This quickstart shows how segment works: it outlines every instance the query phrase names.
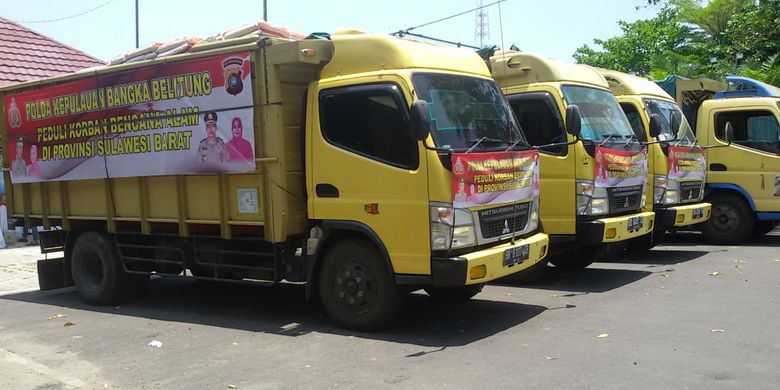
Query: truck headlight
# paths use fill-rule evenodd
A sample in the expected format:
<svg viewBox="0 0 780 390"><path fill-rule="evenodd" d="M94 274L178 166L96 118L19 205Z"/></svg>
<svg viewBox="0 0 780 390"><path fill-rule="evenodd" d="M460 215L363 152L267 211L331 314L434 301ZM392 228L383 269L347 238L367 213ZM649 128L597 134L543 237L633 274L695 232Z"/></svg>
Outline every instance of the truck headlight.
<svg viewBox="0 0 780 390"><path fill-rule="evenodd" d="M680 188L679 183L676 179L667 180L667 186L661 203L668 205L672 205L680 203Z"/></svg>
<svg viewBox="0 0 780 390"><path fill-rule="evenodd" d="M662 203L665 191L666 191L668 183L667 177L663 175L654 175L654 204L658 204Z"/></svg>
<svg viewBox="0 0 780 390"><path fill-rule="evenodd" d="M576 187L576 205L578 215L596 215L607 214L609 211L609 203L606 188L595 187L592 181L579 180L575 183Z"/></svg>
<svg viewBox="0 0 780 390"><path fill-rule="evenodd" d="M539 222L539 202L540 202L538 198L534 198L534 199L531 203L530 213L527 225L526 226L522 233L526 233L529 232L534 231L538 228Z"/></svg>
<svg viewBox="0 0 780 390"><path fill-rule="evenodd" d="M431 250L445 250L456 249L476 245L476 238L474 222L471 212L463 209L453 209L451 205L442 203L432 203L430 207L431 239Z"/></svg>

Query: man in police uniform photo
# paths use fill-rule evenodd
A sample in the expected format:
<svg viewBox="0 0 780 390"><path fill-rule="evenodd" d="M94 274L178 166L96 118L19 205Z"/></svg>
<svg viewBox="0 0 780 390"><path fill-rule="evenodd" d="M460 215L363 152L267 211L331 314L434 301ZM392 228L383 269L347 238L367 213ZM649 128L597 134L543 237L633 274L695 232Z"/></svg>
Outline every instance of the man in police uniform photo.
<svg viewBox="0 0 780 390"><path fill-rule="evenodd" d="M227 149L223 140L217 136L217 116L216 112L211 111L204 114L204 120L206 128L206 133L207 137L201 140L198 147L198 155L201 163L203 164L216 162L221 163L225 162L227 159Z"/></svg>
<svg viewBox="0 0 780 390"><path fill-rule="evenodd" d="M23 140L21 137L17 140L16 147L16 154L15 158L11 164L11 172L13 176L18 177L22 177L27 176L27 167L23 158L23 147L24 145Z"/></svg>

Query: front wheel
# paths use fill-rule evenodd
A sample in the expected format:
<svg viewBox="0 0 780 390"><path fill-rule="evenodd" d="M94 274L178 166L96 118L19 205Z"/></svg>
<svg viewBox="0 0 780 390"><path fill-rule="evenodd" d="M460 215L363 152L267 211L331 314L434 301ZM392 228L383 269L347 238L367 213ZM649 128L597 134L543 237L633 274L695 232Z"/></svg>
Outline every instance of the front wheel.
<svg viewBox="0 0 780 390"><path fill-rule="evenodd" d="M465 301L471 299L482 291L484 284L475 284L473 285L469 285L450 287L426 288L425 291L432 299L440 301L447 301L452 302Z"/></svg>
<svg viewBox="0 0 780 390"><path fill-rule="evenodd" d="M646 251L650 250L656 246L661 243L666 234L665 231L658 230L633 239L628 245L628 249L630 252L637 253Z"/></svg>
<svg viewBox="0 0 780 390"><path fill-rule="evenodd" d="M708 199L712 206L712 214L708 221L703 223L702 230L705 239L714 244L737 244L742 242L747 239L753 230L755 225L755 217L746 203L739 197L729 194L716 194Z"/></svg>
<svg viewBox="0 0 780 390"><path fill-rule="evenodd" d="M775 229L775 221L757 221L757 222L751 234L754 237L760 237L767 234L771 232Z"/></svg>
<svg viewBox="0 0 780 390"><path fill-rule="evenodd" d="M603 254L604 250L598 245L589 245L587 246L581 246L555 254L550 256L549 261L552 264L557 268L569 270L576 270L583 269L591 265L600 254Z"/></svg>
<svg viewBox="0 0 780 390"><path fill-rule="evenodd" d="M335 244L325 255L319 277L319 290L322 303L329 316L342 326L352 329L366 331L379 329L389 324L399 313L402 302L402 297L386 265L375 246L365 241L357 239L349 239Z"/></svg>

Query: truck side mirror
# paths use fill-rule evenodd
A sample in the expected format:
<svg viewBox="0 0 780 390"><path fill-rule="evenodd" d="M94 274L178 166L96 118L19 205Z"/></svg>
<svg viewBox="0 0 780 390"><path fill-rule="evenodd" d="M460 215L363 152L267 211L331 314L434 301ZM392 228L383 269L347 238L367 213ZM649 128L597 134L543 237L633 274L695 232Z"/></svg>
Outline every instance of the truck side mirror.
<svg viewBox="0 0 780 390"><path fill-rule="evenodd" d="M652 114L650 115L649 126L649 135L653 138L655 138L659 136L661 132L661 119L660 115L656 114Z"/></svg>
<svg viewBox="0 0 780 390"><path fill-rule="evenodd" d="M424 100L417 100L412 103L410 110L409 130L412 137L412 139L423 141L427 138L430 132L430 116L428 102Z"/></svg>
<svg viewBox="0 0 780 390"><path fill-rule="evenodd" d="M733 142L734 138L734 131L733 126L730 122L726 122L724 131L725 139L728 145L729 145Z"/></svg>
<svg viewBox="0 0 780 390"><path fill-rule="evenodd" d="M579 108L577 105L569 104L566 110L566 129L567 133L572 135L576 138L580 138L581 128L581 113Z"/></svg>
<svg viewBox="0 0 780 390"><path fill-rule="evenodd" d="M677 135L682 121L682 117L681 113L676 111L672 111L670 117L670 122L672 131Z"/></svg>

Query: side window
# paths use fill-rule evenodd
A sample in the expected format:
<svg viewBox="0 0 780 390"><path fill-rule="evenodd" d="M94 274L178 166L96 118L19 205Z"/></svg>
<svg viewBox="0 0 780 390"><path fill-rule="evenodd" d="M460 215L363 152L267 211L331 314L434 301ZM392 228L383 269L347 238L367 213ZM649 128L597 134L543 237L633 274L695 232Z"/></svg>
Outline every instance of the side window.
<svg viewBox="0 0 780 390"><path fill-rule="evenodd" d="M721 140L724 140L724 131L726 123L730 122L734 129L734 142L740 145L765 152L776 154L780 154L780 126L777 119L772 112L761 110L744 111L724 112L716 114L716 137Z"/></svg>
<svg viewBox="0 0 780 390"><path fill-rule="evenodd" d="M634 133L639 141L643 142L647 141L646 133L642 122L641 117L635 105L630 103L620 103L620 107L624 112L631 126Z"/></svg>
<svg viewBox="0 0 780 390"><path fill-rule="evenodd" d="M419 165L418 144L412 137L408 130L408 110L403 97L397 86L393 84L375 84L322 90L319 97L321 126L323 135L329 143L363 156L394 166L407 169L416 169Z"/></svg>
<svg viewBox="0 0 780 390"><path fill-rule="evenodd" d="M533 92L508 97L510 105L529 143L533 145L542 145L554 143L566 142L567 138L560 113L553 97L548 92ZM542 151L553 154L564 155L568 152L566 145L557 147L543 148Z"/></svg>

